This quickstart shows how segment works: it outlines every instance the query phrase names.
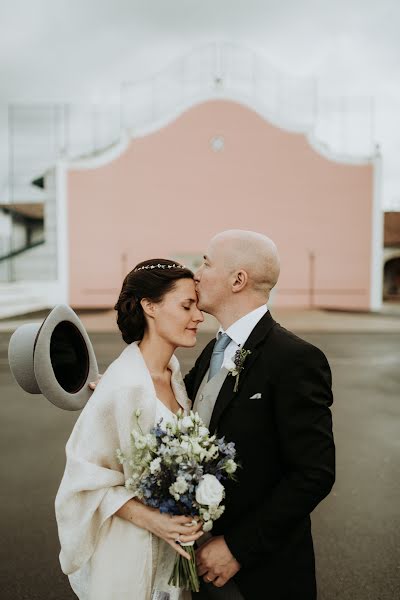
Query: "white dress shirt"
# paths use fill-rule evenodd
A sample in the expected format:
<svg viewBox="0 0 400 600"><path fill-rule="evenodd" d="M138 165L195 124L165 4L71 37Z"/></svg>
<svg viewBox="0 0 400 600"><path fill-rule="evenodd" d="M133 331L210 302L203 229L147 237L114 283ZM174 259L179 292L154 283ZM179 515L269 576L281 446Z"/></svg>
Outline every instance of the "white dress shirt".
<svg viewBox="0 0 400 600"><path fill-rule="evenodd" d="M219 328L217 335L221 332L227 334L232 340L225 349L224 356L224 363L229 359L233 358L236 351L243 346L252 331L257 324L266 313L268 310L267 304L264 304L240 318L224 331L222 327Z"/></svg>

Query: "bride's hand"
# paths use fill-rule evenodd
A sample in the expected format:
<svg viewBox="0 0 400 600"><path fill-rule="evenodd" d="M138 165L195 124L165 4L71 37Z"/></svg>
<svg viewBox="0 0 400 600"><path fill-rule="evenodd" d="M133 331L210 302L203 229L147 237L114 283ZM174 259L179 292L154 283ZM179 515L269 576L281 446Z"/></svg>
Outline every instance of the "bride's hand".
<svg viewBox="0 0 400 600"><path fill-rule="evenodd" d="M193 526L193 518L184 516L172 516L164 513L160 513L159 510L148 507L144 507L146 510L143 517L144 521L144 526L155 535L164 540L180 554L184 557L190 559L190 555L185 550L177 541L182 543L194 541L200 538L203 534L201 521L197 521Z"/></svg>

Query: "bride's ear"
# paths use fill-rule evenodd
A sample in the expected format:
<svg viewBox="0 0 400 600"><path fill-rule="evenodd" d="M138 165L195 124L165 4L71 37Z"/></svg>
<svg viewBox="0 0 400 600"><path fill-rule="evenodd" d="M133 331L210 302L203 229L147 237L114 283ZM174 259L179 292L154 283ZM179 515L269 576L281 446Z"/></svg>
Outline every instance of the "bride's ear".
<svg viewBox="0 0 400 600"><path fill-rule="evenodd" d="M154 318L154 311L155 307L153 302L150 300L146 298L142 298L140 301L143 311L149 318Z"/></svg>

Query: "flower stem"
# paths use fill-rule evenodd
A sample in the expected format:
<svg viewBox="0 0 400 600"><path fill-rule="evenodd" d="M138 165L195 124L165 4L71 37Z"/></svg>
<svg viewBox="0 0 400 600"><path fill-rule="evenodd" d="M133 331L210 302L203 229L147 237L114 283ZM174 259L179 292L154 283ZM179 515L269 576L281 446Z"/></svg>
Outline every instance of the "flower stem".
<svg viewBox="0 0 400 600"><path fill-rule="evenodd" d="M190 591L199 592L199 581L196 569L194 546L185 546L185 550L191 555L191 561L182 556L177 554L171 576L168 583L175 587L180 587Z"/></svg>

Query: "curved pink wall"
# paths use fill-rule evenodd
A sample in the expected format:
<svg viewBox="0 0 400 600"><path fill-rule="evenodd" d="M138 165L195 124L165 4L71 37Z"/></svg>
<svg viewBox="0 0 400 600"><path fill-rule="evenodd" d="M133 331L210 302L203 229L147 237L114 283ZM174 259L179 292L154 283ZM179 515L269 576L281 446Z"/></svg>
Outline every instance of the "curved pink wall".
<svg viewBox="0 0 400 600"><path fill-rule="evenodd" d="M373 178L373 165L360 166L337 164L316 153L301 134L289 133L271 125L251 110L237 103L226 101L210 101L191 108L174 122L152 134L132 141L127 151L117 159L100 168L69 171L67 180L70 274L70 304L75 307L108 307L114 304L124 275L141 259L160 256L171 257L191 252L202 255L209 239L218 231L231 228L250 229L266 233L277 243L282 258L282 273L273 302L280 306L305 306L309 304L310 251L315 252L314 305L350 308L369 308ZM224 136L225 146L219 153L213 150L209 141L216 135Z"/></svg>

